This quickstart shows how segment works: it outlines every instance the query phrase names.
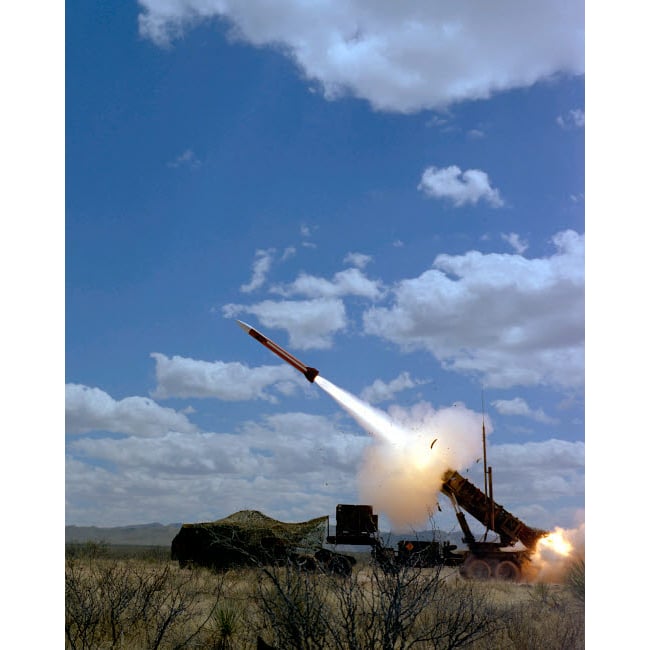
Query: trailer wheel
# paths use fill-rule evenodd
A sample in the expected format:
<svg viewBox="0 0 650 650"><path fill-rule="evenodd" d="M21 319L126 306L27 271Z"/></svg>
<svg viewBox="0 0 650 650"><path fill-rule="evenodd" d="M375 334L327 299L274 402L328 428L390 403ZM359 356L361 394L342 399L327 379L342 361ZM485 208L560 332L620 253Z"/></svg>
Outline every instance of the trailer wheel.
<svg viewBox="0 0 650 650"><path fill-rule="evenodd" d="M478 559L473 559L468 562L465 567L464 572L468 578L478 580L486 580L490 578L491 574L491 570L489 565L486 561Z"/></svg>
<svg viewBox="0 0 650 650"><path fill-rule="evenodd" d="M328 568L331 573L345 577L350 576L352 571L350 562L344 557L340 556L333 556L329 563Z"/></svg>
<svg viewBox="0 0 650 650"><path fill-rule="evenodd" d="M500 561L496 567L495 572L495 578L500 580L516 582L520 580L521 574L519 567L510 560Z"/></svg>
<svg viewBox="0 0 650 650"><path fill-rule="evenodd" d="M302 555L297 557L296 563L300 570L311 572L315 571L317 567L316 560L312 557L306 555Z"/></svg>

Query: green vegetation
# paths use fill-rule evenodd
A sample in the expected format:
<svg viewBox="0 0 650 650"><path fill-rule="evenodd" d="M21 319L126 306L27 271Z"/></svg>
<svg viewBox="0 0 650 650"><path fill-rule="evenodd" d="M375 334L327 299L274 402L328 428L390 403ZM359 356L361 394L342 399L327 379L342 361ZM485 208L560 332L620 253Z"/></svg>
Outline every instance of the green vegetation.
<svg viewBox="0 0 650 650"><path fill-rule="evenodd" d="M577 575L570 574L565 585L469 582L461 579L454 568L404 568L388 574L370 562L359 562L348 579L318 571L305 572L292 565L240 568L216 573L204 568L182 569L169 559L169 551L143 555L143 549L114 548L104 544L86 544L66 547L65 647L75 650L114 648L144 649L205 648L216 650L255 650L259 637L272 647L288 650L410 650L468 648L479 650L498 648L504 650L571 649L584 647L584 559L576 567ZM577 588L581 566L582 590Z"/></svg>

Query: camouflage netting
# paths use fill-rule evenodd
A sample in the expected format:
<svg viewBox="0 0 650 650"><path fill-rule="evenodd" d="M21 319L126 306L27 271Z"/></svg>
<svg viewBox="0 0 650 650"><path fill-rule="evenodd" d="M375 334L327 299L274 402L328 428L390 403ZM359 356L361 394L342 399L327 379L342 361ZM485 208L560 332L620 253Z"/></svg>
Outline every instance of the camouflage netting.
<svg viewBox="0 0 650 650"><path fill-rule="evenodd" d="M321 548L327 533L328 517L324 516L300 523L286 523L271 518L258 511L245 510L235 513L225 518L212 522L184 524L172 542L172 558L178 560L181 566L191 563L216 568L282 561L293 553L314 551Z"/></svg>

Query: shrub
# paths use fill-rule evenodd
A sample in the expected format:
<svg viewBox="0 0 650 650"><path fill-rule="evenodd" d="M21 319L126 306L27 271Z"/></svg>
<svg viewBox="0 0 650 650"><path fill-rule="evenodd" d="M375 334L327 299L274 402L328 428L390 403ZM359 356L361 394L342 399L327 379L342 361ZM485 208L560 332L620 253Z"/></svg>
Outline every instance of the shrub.
<svg viewBox="0 0 650 650"><path fill-rule="evenodd" d="M585 602L585 558L582 557L572 562L567 575L566 584L570 593L583 603Z"/></svg>
<svg viewBox="0 0 650 650"><path fill-rule="evenodd" d="M65 622L66 646L74 650L123 647L140 648L186 647L188 640L196 635L208 620L203 622L190 635L186 631L187 624L195 619L200 612L201 590L197 588L198 573L186 573L181 576L167 564L154 567L133 561L95 560L82 562L75 558L67 561L65 577Z"/></svg>
<svg viewBox="0 0 650 650"><path fill-rule="evenodd" d="M577 579L582 575L581 591L573 595L570 580L566 586L541 584L534 585L465 581L449 568L394 567L386 572L373 562L360 562L346 578L319 569L308 573L295 564L239 569L216 573L204 568L181 570L173 563L103 557L101 549L90 547L65 561L65 624L66 646L72 650L123 648L130 650L200 648L208 650L252 650L259 636L276 648L310 650L449 650L456 648L515 650L533 650L551 648L579 648L584 646L584 583L584 560L576 565Z"/></svg>

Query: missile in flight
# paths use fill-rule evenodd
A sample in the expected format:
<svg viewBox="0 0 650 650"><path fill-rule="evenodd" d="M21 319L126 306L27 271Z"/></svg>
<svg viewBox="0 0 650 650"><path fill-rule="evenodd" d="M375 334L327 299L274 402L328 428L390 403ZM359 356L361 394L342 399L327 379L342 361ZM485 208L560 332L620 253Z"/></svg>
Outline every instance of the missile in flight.
<svg viewBox="0 0 650 650"><path fill-rule="evenodd" d="M319 373L317 369L307 366L291 354L249 325L241 321L237 320L238 325L247 333L286 362L302 373L312 384Z"/></svg>

